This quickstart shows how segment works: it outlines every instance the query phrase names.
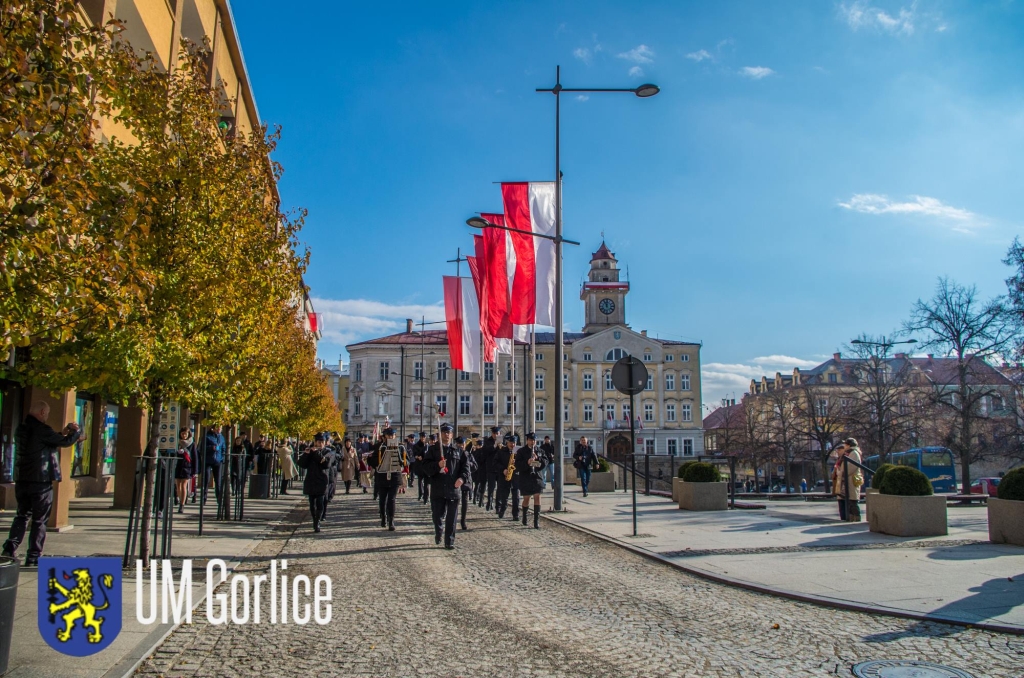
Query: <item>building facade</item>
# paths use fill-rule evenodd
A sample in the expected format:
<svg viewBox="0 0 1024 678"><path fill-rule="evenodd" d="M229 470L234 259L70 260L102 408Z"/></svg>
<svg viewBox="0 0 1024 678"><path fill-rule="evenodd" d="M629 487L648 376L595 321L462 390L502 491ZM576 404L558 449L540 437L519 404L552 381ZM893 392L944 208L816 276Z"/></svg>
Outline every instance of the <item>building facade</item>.
<svg viewBox="0 0 1024 678"><path fill-rule="evenodd" d="M637 418L637 452L694 457L704 451L701 416L700 344L651 338L646 331L634 331L626 322L625 306L630 284L621 280L617 261L604 242L592 256L588 280L580 290L586 318L582 333L564 333L564 450L585 435L598 452L617 460L626 458L630 450L629 431L631 417ZM485 363L482 375L451 370L445 330L416 330L410 319L404 332L349 345L349 398L346 420L352 433L369 433L377 422L386 419L404 432L426 430L437 426L436 408L445 413L444 420L457 425L461 435L483 432L495 424L514 431L535 430L539 436L554 435L555 348L554 333L537 333L530 343L515 343L514 356L500 355L496 363ZM650 371L647 389L635 397L635 414L629 411L629 397L615 391L611 381L612 365L627 354L640 358Z"/></svg>

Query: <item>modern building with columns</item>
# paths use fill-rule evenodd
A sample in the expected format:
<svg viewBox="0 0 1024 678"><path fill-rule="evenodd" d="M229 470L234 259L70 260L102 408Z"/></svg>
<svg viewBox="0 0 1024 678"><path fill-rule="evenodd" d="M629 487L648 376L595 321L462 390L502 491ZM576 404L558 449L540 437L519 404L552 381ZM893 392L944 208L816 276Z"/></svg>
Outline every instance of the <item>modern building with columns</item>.
<svg viewBox="0 0 1024 678"><path fill-rule="evenodd" d="M642 359L650 373L647 390L635 397L637 424L637 451L663 455L694 456L702 453L700 343L654 339L644 330L637 332L627 324L626 305L630 282L621 280L617 259L603 242L592 256L588 281L581 287L580 298L586 308L583 332L564 333L565 449L585 435L600 453L619 461L629 453L629 398L613 389L610 370L618 359L628 354ZM485 431L495 424L520 432L534 428L540 437L554 434L554 333L538 333L532 343L516 343L514 357L500 355L497 364L486 363L483 375L452 371L445 330L418 330L410 319L406 331L349 345L349 397L346 418L351 434L369 433L377 422L386 419L405 433L436 427L435 406L446 412L444 421L457 424L461 436Z"/></svg>

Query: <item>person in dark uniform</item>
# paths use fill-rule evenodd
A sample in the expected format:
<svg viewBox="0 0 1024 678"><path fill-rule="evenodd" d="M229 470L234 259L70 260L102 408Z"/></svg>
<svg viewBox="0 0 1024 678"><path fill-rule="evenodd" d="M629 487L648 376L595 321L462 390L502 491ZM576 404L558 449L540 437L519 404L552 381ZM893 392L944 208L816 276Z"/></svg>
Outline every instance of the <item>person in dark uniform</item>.
<svg viewBox="0 0 1024 678"><path fill-rule="evenodd" d="M411 471L417 476L417 484L418 494L417 499L427 503L429 500L429 485L423 473L421 463L429 445L427 435L425 431L421 431L413 450L413 459L415 466Z"/></svg>
<svg viewBox="0 0 1024 678"><path fill-rule="evenodd" d="M465 451L452 444L452 425L445 423L441 425L441 440L428 449L423 460L424 475L430 480L432 517L435 531L435 543L440 544L442 536L442 518L444 522L443 534L445 549L453 549L455 538L455 523L459 508L462 486L469 482L469 467Z"/></svg>
<svg viewBox="0 0 1024 678"><path fill-rule="evenodd" d="M483 470L486 486L486 511L492 511L493 502L496 485L500 473L504 471L504 467L500 468L495 457L501 446L498 438L501 432L501 427L496 426L491 428L491 435L484 441L482 454ZM483 499L481 496L481 504Z"/></svg>
<svg viewBox="0 0 1024 678"><path fill-rule="evenodd" d="M483 441L478 434L474 433L470 442L472 448L470 452L474 468L472 479L473 486L472 501L478 506L482 507L486 488L486 468L483 455Z"/></svg>
<svg viewBox="0 0 1024 678"><path fill-rule="evenodd" d="M504 446L497 449L493 459L496 467L500 468L496 482L497 496L494 503L498 518L503 518L508 507L509 497L511 492L512 502L513 520L518 520L519 508L519 495L518 482L513 471L511 478L506 479L507 471L510 465L510 460L515 460L515 447L516 437L510 433L504 436Z"/></svg>
<svg viewBox="0 0 1024 678"><path fill-rule="evenodd" d="M515 458L516 474L522 499L522 524L526 527L529 513L528 503L531 497L533 498L534 512L534 528L539 530L539 517L541 509L541 494L544 488L544 482L541 472L547 464L545 453L536 447L536 434L532 432L526 435L526 444L517 450Z"/></svg>
<svg viewBox="0 0 1024 678"><path fill-rule="evenodd" d="M389 531L395 531L394 520L397 494L402 483L402 471L408 463L407 453L404 445L395 444L396 433L392 427L384 428L381 440L376 443L368 457L367 462L374 471L374 482L378 500L382 528L387 527Z"/></svg>
<svg viewBox="0 0 1024 678"><path fill-rule="evenodd" d="M404 443L407 455L410 462L408 468L408 486L409 488L413 487L415 480L414 461L412 453L415 447L415 434L410 432L406 437Z"/></svg>
<svg viewBox="0 0 1024 678"><path fill-rule="evenodd" d="M314 532L320 532L320 525L324 510L326 495L328 489L330 468L333 462L333 451L326 446L327 436L321 433L316 435L313 446L306 449L299 457L297 462L298 466L306 470L303 485L303 493L307 495L309 499L310 512L313 520Z"/></svg>
<svg viewBox="0 0 1024 678"><path fill-rule="evenodd" d="M460 436L455 441L457 448L464 454L468 468L469 481L461 486L461 501L460 524L462 531L468 530L466 520L467 508L476 484L475 477L477 473L476 461L473 454L473 442L467 444L465 438Z"/></svg>

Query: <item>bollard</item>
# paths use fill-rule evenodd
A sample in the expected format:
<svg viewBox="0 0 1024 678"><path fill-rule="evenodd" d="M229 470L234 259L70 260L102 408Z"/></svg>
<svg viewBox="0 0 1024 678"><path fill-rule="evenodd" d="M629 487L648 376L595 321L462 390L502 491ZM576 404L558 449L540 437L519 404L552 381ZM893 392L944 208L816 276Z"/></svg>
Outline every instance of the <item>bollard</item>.
<svg viewBox="0 0 1024 678"><path fill-rule="evenodd" d="M7 672L12 642L15 608L19 575L19 567L14 558L0 557L0 676Z"/></svg>

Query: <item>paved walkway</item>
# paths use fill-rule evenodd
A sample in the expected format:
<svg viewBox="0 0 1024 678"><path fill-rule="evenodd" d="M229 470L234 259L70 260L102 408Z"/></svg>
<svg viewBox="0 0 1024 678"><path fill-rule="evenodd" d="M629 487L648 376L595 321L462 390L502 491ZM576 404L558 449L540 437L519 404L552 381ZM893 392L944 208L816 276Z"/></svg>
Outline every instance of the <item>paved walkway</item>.
<svg viewBox="0 0 1024 678"><path fill-rule="evenodd" d="M171 630L171 625L143 626L137 622L134 569L123 573L122 630L110 647L90 657L72 658L57 652L47 645L37 628L38 573L35 567L20 571L12 651L8 672L3 678L64 678L121 677L146 656ZM206 515L203 538L198 536L198 505L187 504L184 514L175 515L173 550L175 561L185 558L194 558L193 601L198 605L205 595L205 562L211 558L223 558L231 566L244 558L266 538L288 523L288 514L298 506L306 506L303 496L289 496L273 500L246 500L244 522L216 522ZM65 532L48 534L45 547L46 556L113 556L121 558L124 550L128 511L110 509L112 499L108 496L72 500L69 521L75 528ZM0 533L6 538L14 511L0 511ZM24 543L18 555L24 559Z"/></svg>
<svg viewBox="0 0 1024 678"><path fill-rule="evenodd" d="M697 571L731 580L832 602L926 615L935 618L1008 627L1024 632L1024 548L988 543L986 507L982 506L949 507L949 536L933 538L900 538L868 532L867 523L839 523L835 502L771 501L766 509L700 513L679 510L668 498L637 496L639 537L632 537L632 502L630 493L592 493L585 499L576 487L566 487L567 511L557 519L583 528Z"/></svg>

